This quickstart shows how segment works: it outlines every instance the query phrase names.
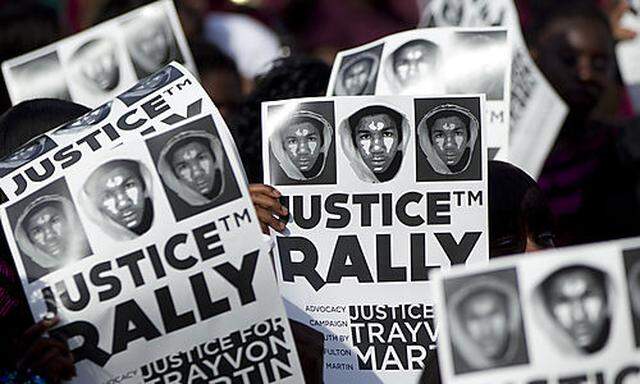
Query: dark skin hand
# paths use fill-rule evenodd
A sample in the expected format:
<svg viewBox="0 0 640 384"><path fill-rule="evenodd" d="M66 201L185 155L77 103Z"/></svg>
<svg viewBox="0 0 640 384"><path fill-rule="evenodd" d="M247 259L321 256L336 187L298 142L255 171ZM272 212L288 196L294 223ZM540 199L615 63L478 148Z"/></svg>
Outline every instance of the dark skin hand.
<svg viewBox="0 0 640 384"><path fill-rule="evenodd" d="M44 337L45 332L58 323L59 319L57 317L52 319L44 319L27 329L17 341L16 350L16 355L19 356L18 367L18 372L30 372L38 375L44 378L50 383L56 384L70 379L76 376L76 370L74 364L74 359L68 347L66 342L57 339Z"/></svg>
<svg viewBox="0 0 640 384"><path fill-rule="evenodd" d="M280 204L278 198L282 195L274 187L263 184L250 184L249 189L250 195L258 216L263 233L268 234L270 227L279 232L281 232L285 229L286 225L274 216L286 216L288 212L287 208Z"/></svg>

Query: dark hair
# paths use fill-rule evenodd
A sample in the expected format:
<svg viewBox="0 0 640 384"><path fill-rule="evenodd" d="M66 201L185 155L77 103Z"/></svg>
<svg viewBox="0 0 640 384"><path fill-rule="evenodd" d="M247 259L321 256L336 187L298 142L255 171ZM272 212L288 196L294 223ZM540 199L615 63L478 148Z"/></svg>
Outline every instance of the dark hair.
<svg viewBox="0 0 640 384"><path fill-rule="evenodd" d="M43 201L30 209L30 211L26 214L22 223L22 228L28 235L28 231L27 224L30 218L43 209L50 206L54 206L63 212L63 204L59 201Z"/></svg>
<svg viewBox="0 0 640 384"><path fill-rule="evenodd" d="M438 45L430 41L423 39L417 39L406 42L395 50L392 55L393 59L393 66L394 72L396 71L397 63L399 59L399 55L402 50L415 46L425 46L429 53L433 53L437 56L441 55L440 54L440 49Z"/></svg>
<svg viewBox="0 0 640 384"><path fill-rule="evenodd" d="M196 67L200 73L216 70L225 70L230 72L239 77L240 76L235 62L227 55L215 45L208 42L202 39L199 39L189 43L191 49Z"/></svg>
<svg viewBox="0 0 640 384"><path fill-rule="evenodd" d="M139 177L145 191L148 189L141 171L141 165L138 161L127 159L116 159L104 163L92 171L87 180L87 182L92 179L97 172L105 168L123 167L130 170L135 172Z"/></svg>
<svg viewBox="0 0 640 384"><path fill-rule="evenodd" d="M173 156L177 150L177 149L189 144L190 143L195 141L203 145L206 149L212 156L214 160L214 162L218 160L215 153L211 150L210 146L210 142L206 139L201 137L186 137L173 144L167 152L165 157L167 161L171 164ZM177 175L175 170L171 167L172 171Z"/></svg>
<svg viewBox="0 0 640 384"><path fill-rule="evenodd" d="M470 137L471 133L470 130L471 118L463 113L459 111L453 110L442 110L429 117L425 123L427 130L428 138L432 145L433 144L432 137L432 130L437 120L444 118L452 117L456 117L460 118L465 126L465 129L467 133L467 137Z"/></svg>
<svg viewBox="0 0 640 384"><path fill-rule="evenodd" d="M90 109L81 105L66 101L55 99L35 99L20 103L9 110L0 117L0 158L6 157L26 143L30 140L56 127L90 112Z"/></svg>
<svg viewBox="0 0 640 384"><path fill-rule="evenodd" d="M356 145L356 137L357 133L356 128L362 119L368 116L378 115L383 114L389 116L396 125L398 132L398 142L403 142L402 132L403 116L398 112L388 107L379 105L374 105L363 108L359 110L348 118L348 123L351 130L352 139Z"/></svg>
<svg viewBox="0 0 640 384"><path fill-rule="evenodd" d="M261 102L303 97L324 96L328 85L331 69L329 65L318 59L301 56L292 56L274 61L270 70L264 74L257 77L254 90L248 97L236 118L229 122L248 177L250 182L262 182Z"/></svg>
<svg viewBox="0 0 640 384"><path fill-rule="evenodd" d="M538 245L543 248L553 247L553 222L551 212L542 191L534 180L523 171L511 164L499 161L489 161L488 171L489 205L489 222L490 258L525 252L528 237Z"/></svg>
<svg viewBox="0 0 640 384"><path fill-rule="evenodd" d="M590 266L584 265L572 265L561 268L555 271L550 275L545 278L541 285L544 296L547 301L549 300L551 293L551 286L554 281L559 278L563 278L563 274L564 275L568 273L580 272L584 271L594 276L598 283L601 283L603 290L607 291L606 290L605 282L606 280L606 276L604 272L600 270Z"/></svg>
<svg viewBox="0 0 640 384"><path fill-rule="evenodd" d="M306 123L312 124L318 131L321 145L320 146L324 145L324 137L323 133L325 128L323 123L314 118L307 116L296 116L290 120L286 121L287 127L297 124L301 124Z"/></svg>
<svg viewBox="0 0 640 384"><path fill-rule="evenodd" d="M532 14L532 20L525 33L529 45L535 46L539 43L539 39L548 26L559 20L578 19L593 21L602 25L611 36L613 42L613 34L610 22L607 16L600 8L595 1L589 0L564 0L560 1L554 0L552 1L544 1L532 2L531 10Z"/></svg>

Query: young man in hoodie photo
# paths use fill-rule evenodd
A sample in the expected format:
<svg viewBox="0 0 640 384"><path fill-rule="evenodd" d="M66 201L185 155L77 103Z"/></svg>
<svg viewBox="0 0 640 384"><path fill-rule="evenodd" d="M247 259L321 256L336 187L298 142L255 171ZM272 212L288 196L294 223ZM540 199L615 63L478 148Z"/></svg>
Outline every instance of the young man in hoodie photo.
<svg viewBox="0 0 640 384"><path fill-rule="evenodd" d="M548 276L540 285L536 291L544 307L539 315L540 322L547 330L551 340L563 353L579 356L594 354L603 349L608 342L613 313L611 299L609 293L609 278L603 271L586 265L573 265L559 269Z"/></svg>
<svg viewBox="0 0 640 384"><path fill-rule="evenodd" d="M400 113L390 107L381 105L372 105L358 110L346 119L341 125L341 138L344 151L350 162L352 168L358 178L365 182L378 183L393 180L400 170L410 135L407 119Z"/></svg>
<svg viewBox="0 0 640 384"><path fill-rule="evenodd" d="M145 233L151 228L154 215L151 194L151 176L144 165L134 160L120 159L110 161L101 165L92 172L82 188L81 199L88 216L100 226L106 234L119 241L134 239Z"/></svg>

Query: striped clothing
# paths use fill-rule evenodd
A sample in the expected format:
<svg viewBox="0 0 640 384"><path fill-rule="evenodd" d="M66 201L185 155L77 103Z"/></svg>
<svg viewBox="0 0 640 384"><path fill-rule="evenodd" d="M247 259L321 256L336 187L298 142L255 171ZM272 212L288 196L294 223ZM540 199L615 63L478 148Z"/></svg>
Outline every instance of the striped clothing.
<svg viewBox="0 0 640 384"><path fill-rule="evenodd" d="M568 134L565 126L546 162L538 182L548 199L549 205L555 219L557 244L561 246L609 240L633 235L633 217L636 213L636 199L632 188L634 177L621 161L618 142L618 127L592 121L574 134Z"/></svg>

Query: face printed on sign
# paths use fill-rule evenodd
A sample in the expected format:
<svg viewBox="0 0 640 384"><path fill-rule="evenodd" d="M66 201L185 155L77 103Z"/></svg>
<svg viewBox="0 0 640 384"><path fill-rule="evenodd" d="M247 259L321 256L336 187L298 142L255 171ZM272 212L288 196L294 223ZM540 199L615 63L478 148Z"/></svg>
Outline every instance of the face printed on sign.
<svg viewBox="0 0 640 384"><path fill-rule="evenodd" d="M369 59L363 58L350 65L344 72L343 79L343 85L347 95L360 95L364 92L371 74L373 62Z"/></svg>
<svg viewBox="0 0 640 384"><path fill-rule="evenodd" d="M130 160L115 160L101 166L92 173L85 185L84 189L90 198L93 207L103 215L112 223L128 231L140 234L148 230L148 224L146 218L151 207L147 207L150 203L147 199L147 187L138 163Z"/></svg>
<svg viewBox="0 0 640 384"><path fill-rule="evenodd" d="M467 128L463 121L457 116L438 118L431 129L431 139L436 153L444 163L449 166L454 166L459 163L465 152L469 138L469 133Z"/></svg>
<svg viewBox="0 0 640 384"><path fill-rule="evenodd" d="M204 195L209 194L212 190L216 180L216 159L212 152L202 143L197 140L189 140L173 149L173 152L170 160L173 171L182 183L192 190Z"/></svg>
<svg viewBox="0 0 640 384"><path fill-rule="evenodd" d="M470 339L474 342L482 353L487 357L493 359L500 358L506 349L509 339L509 318L507 306L507 300L498 292L487 291L480 292L468 297L461 305L461 322Z"/></svg>
<svg viewBox="0 0 640 384"><path fill-rule="evenodd" d="M575 347L589 353L594 352L602 347L603 340L608 332L609 322L608 300L603 276L594 270L584 267L577 267L552 275L544 284L547 309L556 323L571 340Z"/></svg>
<svg viewBox="0 0 640 384"><path fill-rule="evenodd" d="M66 253L69 248L69 243L68 236L71 230L69 222L60 204L53 202L41 204L33 210L27 216L23 224L24 228L31 243L39 250L52 257L61 259L67 256Z"/></svg>
<svg viewBox="0 0 640 384"><path fill-rule="evenodd" d="M82 80L92 85L99 90L106 92L115 89L119 83L120 78L119 67L114 44L110 41L106 39L95 39L86 43L76 50L72 57L72 60Z"/></svg>
<svg viewBox="0 0 640 384"><path fill-rule="evenodd" d="M440 53L438 46L431 42L426 40L414 40L404 44L400 47L392 54L393 62L393 71L398 81L405 86L412 85L412 82L418 82L424 79L425 76L432 74L437 70Z"/></svg>
<svg viewBox="0 0 640 384"><path fill-rule="evenodd" d="M297 122L285 128L283 134L283 146L286 153L296 167L302 172L308 172L313 168L321 152L322 142L321 134L316 126L310 122Z"/></svg>
<svg viewBox="0 0 640 384"><path fill-rule="evenodd" d="M137 33L131 36L130 49L136 52L133 59L137 59L136 64L141 65L146 72L151 72L157 69L168 61L170 57L170 38L161 24L155 22L143 28L137 29Z"/></svg>
<svg viewBox="0 0 640 384"><path fill-rule="evenodd" d="M355 139L357 146L357 150L367 166L375 173L381 173L386 171L395 157L398 149L399 141L399 128L393 120L386 114L377 114L370 116L364 116L360 121L356 128Z"/></svg>

